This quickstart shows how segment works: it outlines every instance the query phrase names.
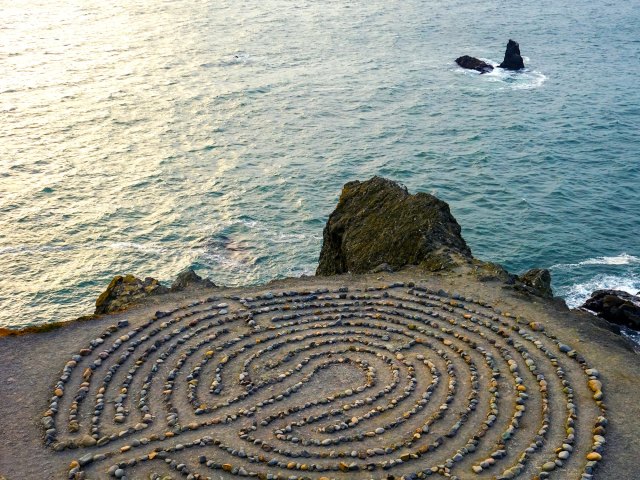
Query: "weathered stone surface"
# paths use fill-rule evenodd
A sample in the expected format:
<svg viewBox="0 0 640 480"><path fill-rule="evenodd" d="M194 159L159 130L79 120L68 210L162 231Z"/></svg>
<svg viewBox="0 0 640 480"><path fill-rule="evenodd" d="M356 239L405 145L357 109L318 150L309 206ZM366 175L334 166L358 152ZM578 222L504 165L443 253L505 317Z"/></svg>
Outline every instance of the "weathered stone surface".
<svg viewBox="0 0 640 480"><path fill-rule="evenodd" d="M212 288L217 286L211 281L207 278L203 278L198 275L192 268L187 268L179 273L177 277L174 281L171 286L171 291L181 291L191 286L196 286L204 288Z"/></svg>
<svg viewBox="0 0 640 480"><path fill-rule="evenodd" d="M470 260L471 252L461 235L461 228L450 212L448 204L427 193L409 194L406 188L392 181L378 177L362 182L356 181L345 184L337 206L329 218L323 232L323 242L316 274L325 276L346 273L363 273L368 272L385 263L392 269L397 269L405 265L420 264L431 270L444 269L451 260L451 253Z"/></svg>
<svg viewBox="0 0 640 480"><path fill-rule="evenodd" d="M510 39L506 47L505 55L503 61L499 66L501 68L511 70L519 70L524 68L524 62L520 53L519 44L513 40Z"/></svg>
<svg viewBox="0 0 640 480"><path fill-rule="evenodd" d="M499 264L491 262L486 262L474 258L472 272L480 282L493 281L499 281L511 285L515 283L517 276L511 274L503 267Z"/></svg>
<svg viewBox="0 0 640 480"><path fill-rule="evenodd" d="M100 295L96 301L96 305L95 314L111 313L124 310L132 304L152 295L157 295L169 292L169 289L161 284L154 278L148 277L143 280L129 274L124 276L118 275L114 277L105 291Z"/></svg>
<svg viewBox="0 0 640 480"><path fill-rule="evenodd" d="M591 296L581 307L594 313L599 317L617 325L622 325L640 331L640 296L630 294L626 292L618 290L596 290Z"/></svg>
<svg viewBox="0 0 640 480"><path fill-rule="evenodd" d="M548 269L537 269L532 269L517 277L517 280L523 284L529 292L546 298L552 298L553 294L551 286L551 275Z"/></svg>
<svg viewBox="0 0 640 480"><path fill-rule="evenodd" d="M455 60L458 65L463 68L475 70L481 73L488 73L493 71L493 66L477 58L466 55L459 57Z"/></svg>

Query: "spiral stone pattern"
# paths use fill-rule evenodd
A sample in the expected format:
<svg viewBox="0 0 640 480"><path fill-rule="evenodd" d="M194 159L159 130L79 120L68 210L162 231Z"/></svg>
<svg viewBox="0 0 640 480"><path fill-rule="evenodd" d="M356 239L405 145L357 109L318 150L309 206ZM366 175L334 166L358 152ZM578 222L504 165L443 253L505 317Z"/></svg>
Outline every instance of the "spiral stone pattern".
<svg viewBox="0 0 640 480"><path fill-rule="evenodd" d="M49 408L42 418L45 442L54 451L77 449L77 459L69 465L68 478L163 478L360 479L407 479L441 477L454 479L571 478L586 480L596 477L596 467L603 457L607 422L600 375L578 352L549 333L539 322L501 311L480 300L411 283L397 283L367 288L318 288L306 291L266 291L251 297L228 296L213 297L156 314L134 326L123 320L71 355L53 389Z"/></svg>

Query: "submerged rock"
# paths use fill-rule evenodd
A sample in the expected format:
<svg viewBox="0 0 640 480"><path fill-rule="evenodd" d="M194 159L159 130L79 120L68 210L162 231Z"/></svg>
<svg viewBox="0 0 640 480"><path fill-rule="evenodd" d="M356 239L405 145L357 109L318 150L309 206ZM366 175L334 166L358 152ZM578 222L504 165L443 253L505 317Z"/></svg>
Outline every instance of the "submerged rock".
<svg viewBox="0 0 640 480"><path fill-rule="evenodd" d="M522 58L520 53L519 44L513 40L510 39L507 44L505 53L503 61L499 66L501 68L511 70L519 70L524 68L524 62Z"/></svg>
<svg viewBox="0 0 640 480"><path fill-rule="evenodd" d="M461 67L467 69L476 70L482 74L491 72L494 68L493 66L477 58L466 55L459 57L454 61Z"/></svg>
<svg viewBox="0 0 640 480"><path fill-rule="evenodd" d="M548 298L552 298L553 294L551 286L551 275L548 269L539 269L532 269L517 277L517 280L523 284L527 291L536 295Z"/></svg>
<svg viewBox="0 0 640 480"><path fill-rule="evenodd" d="M580 307L594 313L599 317L617 325L621 325L635 330L640 331L640 296L630 294L626 292L618 290L598 290L593 292L590 298Z"/></svg>
<svg viewBox="0 0 640 480"><path fill-rule="evenodd" d="M444 269L453 261L453 257L471 260L471 251L462 237L460 226L450 212L448 204L427 193L409 194L406 188L395 182L377 176L364 182L356 181L345 184L337 206L329 218L323 232L323 242L316 275L332 275L350 272L355 273L369 272L384 264L386 268L395 270L405 265L421 265L430 270Z"/></svg>
<svg viewBox="0 0 640 480"><path fill-rule="evenodd" d="M96 305L95 314L101 314L117 312L125 309L132 304L148 296L163 294L169 292L168 288L160 284L158 280L148 277L142 280L130 274L125 276L118 275L114 277L105 291L100 295L96 301Z"/></svg>
<svg viewBox="0 0 640 480"><path fill-rule="evenodd" d="M217 286L211 281L207 278L203 278L198 275L192 268L187 268L179 273L177 277L174 281L171 286L171 291L180 291L185 289L191 286L196 286L204 288L213 288Z"/></svg>

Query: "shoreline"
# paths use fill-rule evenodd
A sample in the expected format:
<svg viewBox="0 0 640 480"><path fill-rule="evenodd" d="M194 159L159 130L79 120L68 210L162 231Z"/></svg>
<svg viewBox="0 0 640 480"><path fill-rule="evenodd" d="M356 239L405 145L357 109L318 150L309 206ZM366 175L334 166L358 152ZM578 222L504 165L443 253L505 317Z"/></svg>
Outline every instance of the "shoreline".
<svg viewBox="0 0 640 480"><path fill-rule="evenodd" d="M50 332L77 323L94 321L110 314L99 314L93 313L80 316L71 320L65 320L37 325L28 326L16 329L4 327L0 327L0 338L20 336ZM274 279L270 280L263 284L250 285L246 286L218 286L209 290L213 293L223 291L233 291L238 290L247 291L253 289L266 289L281 282L293 282L313 278L313 275L304 275L300 277L290 277ZM606 328L613 331L611 324L605 320L598 317L596 313L577 307L571 307L567 306L566 301L563 297L555 296L552 299L556 302L561 301L568 310L578 313L584 313L593 317L602 324L602 328ZM623 338L628 341L634 350L640 354L640 333L628 328L624 327L619 334ZM131 309L144 308L145 304L149 301L149 296L147 298L134 302L121 311L112 313L115 314L123 313ZM191 294L196 294L205 289L191 286L187 291L182 293ZM169 293L176 295L175 291L162 294L162 297L166 297ZM435 272L427 272L431 275ZM172 297L163 298L164 300Z"/></svg>

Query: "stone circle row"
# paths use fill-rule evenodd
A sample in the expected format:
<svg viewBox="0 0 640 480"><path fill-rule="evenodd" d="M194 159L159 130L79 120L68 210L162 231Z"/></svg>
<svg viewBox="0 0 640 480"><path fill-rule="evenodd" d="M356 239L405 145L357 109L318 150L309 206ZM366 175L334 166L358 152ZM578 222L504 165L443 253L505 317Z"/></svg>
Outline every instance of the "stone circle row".
<svg viewBox="0 0 640 480"><path fill-rule="evenodd" d="M269 293L250 298L230 297L223 303L216 297L157 314L134 329L125 321L109 328L66 362L43 418L45 442L55 450L103 447L104 452L82 454L69 470L69 478L83 478L86 470L108 461L116 462L104 472L115 478L127 478L126 471L146 461L160 461L187 478L208 478L202 467L232 475L277 478L384 478L423 478L434 474L452 478L468 478L508 462L494 477L506 480L534 470L538 479L548 478L573 456L576 444L577 400L563 364L568 361L582 369L599 414L594 420L592 449L587 453L581 479L590 480L603 454L607 421L600 376L580 354L535 322L528 322L497 310L483 302L410 284L394 284L362 291L343 289ZM361 370L366 384L290 406L290 402L321 372L340 363ZM547 447L551 418L547 370L552 369L565 397L564 438L557 440L554 457L529 468L536 454ZM527 447L518 454L510 450L510 443L518 434L533 393L540 420ZM497 434L493 449L484 458L476 458L476 452L488 450L483 441L502 416L499 405L507 392L512 392L513 407L505 428ZM154 388L160 389L165 412L161 430L142 437L141 433L160 421L149 396ZM461 380L467 391L464 410L452 417L450 427L442 427L450 407L456 400ZM69 382L76 393L68 400L67 438L61 438L58 415ZM104 434L102 420L106 408L113 409L113 426L126 423L136 409L139 422ZM96 392L88 432L83 435L80 410L91 391ZM174 402L174 389L183 386L194 420L183 424L181 417L188 414ZM431 466L430 457L450 443L458 443L445 460ZM177 461L174 455L202 447L197 463ZM216 432L240 421L234 442ZM226 370L241 364L237 382L225 382ZM487 391L484 420L477 419L481 391ZM267 378L254 378L254 371L267 368L277 373ZM131 364L118 387L111 384L125 364ZM440 385L447 385L439 405L431 405ZM144 369L147 373L131 399L132 387ZM378 386L379 368L393 381ZM228 301L241 305L231 314ZM468 433L462 444L459 439L461 429ZM311 429L315 436L294 434ZM212 434L194 438L201 429ZM444 433L431 436L435 425ZM118 391L109 401L110 386ZM510 391L502 378L508 374ZM124 459L139 450L146 453ZM202 377L211 379L201 388ZM119 447L109 451L112 441ZM193 364L187 373L182 367Z"/></svg>

